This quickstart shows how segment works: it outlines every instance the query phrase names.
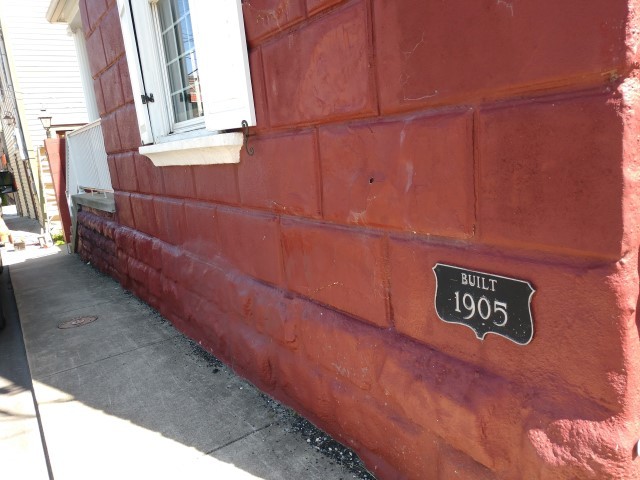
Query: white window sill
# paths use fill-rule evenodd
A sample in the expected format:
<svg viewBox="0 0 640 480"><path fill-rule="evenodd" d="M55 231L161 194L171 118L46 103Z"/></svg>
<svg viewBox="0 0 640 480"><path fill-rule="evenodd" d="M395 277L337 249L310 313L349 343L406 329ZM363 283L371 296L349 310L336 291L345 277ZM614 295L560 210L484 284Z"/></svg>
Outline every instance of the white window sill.
<svg viewBox="0 0 640 480"><path fill-rule="evenodd" d="M140 147L139 153L150 158L155 166L198 165L240 163L240 151L243 145L243 134L239 132L234 132L179 139Z"/></svg>

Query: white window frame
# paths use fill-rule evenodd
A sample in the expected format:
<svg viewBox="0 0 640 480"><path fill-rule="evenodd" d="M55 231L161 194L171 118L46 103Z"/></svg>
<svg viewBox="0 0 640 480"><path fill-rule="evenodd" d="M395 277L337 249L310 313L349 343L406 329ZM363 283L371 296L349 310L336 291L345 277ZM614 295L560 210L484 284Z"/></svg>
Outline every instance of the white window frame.
<svg viewBox="0 0 640 480"><path fill-rule="evenodd" d="M168 89L168 82L161 45L160 28L155 10L158 0L118 0L117 3L134 97L138 125L142 142L139 152L149 157L156 166L238 163L244 135L238 131L228 133L224 131L241 129L243 120L250 126L255 126L256 122L242 10L241 0L189 0L201 91L205 113L204 117L174 124ZM148 99L153 94L153 102L144 101L144 96Z"/></svg>

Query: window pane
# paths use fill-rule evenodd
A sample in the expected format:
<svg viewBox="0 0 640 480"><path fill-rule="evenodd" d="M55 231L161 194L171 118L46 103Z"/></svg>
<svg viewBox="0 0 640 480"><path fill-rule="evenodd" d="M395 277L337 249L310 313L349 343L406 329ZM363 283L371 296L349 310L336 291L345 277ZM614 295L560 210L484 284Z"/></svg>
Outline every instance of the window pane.
<svg viewBox="0 0 640 480"><path fill-rule="evenodd" d="M204 115L202 106L196 57L193 40L193 36L188 0L161 0L158 5L162 32L165 65L167 72L175 122L181 122Z"/></svg>
<svg viewBox="0 0 640 480"><path fill-rule="evenodd" d="M178 54L178 42L177 44L176 36L171 34L173 32L169 32L162 35L163 39L163 45L165 54L165 58L177 58Z"/></svg>
<svg viewBox="0 0 640 480"><path fill-rule="evenodd" d="M172 95L172 102L177 122L183 121L198 117L203 115L201 99L199 97L199 85L195 84L194 85L181 92L176 93Z"/></svg>

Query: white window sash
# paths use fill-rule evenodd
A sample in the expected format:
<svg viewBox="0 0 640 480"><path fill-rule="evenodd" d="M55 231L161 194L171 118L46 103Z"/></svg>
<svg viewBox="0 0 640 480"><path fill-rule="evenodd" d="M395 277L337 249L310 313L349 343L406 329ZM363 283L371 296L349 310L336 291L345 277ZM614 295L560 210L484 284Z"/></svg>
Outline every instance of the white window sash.
<svg viewBox="0 0 640 480"><path fill-rule="evenodd" d="M151 7L151 2L147 0L131 0L132 12L138 43L139 61L144 80L144 85L148 95L153 95L154 101L146 104L153 131L154 139L170 134L172 130L172 122L169 113L169 103L165 83L165 74L163 64L163 58L160 46L159 25Z"/></svg>
<svg viewBox="0 0 640 480"><path fill-rule="evenodd" d="M117 4L120 20L128 66L134 100L138 126L140 133L142 144L151 144L154 140L148 111L146 107L142 102L142 96L146 93L145 91L140 63L138 56L138 50L130 6L128 0L117 0Z"/></svg>

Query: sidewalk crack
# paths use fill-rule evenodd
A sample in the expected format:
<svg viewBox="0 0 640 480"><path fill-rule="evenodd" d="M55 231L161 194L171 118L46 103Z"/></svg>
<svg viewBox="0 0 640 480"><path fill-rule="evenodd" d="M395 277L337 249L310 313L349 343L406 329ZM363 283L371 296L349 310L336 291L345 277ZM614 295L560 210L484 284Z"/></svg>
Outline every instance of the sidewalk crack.
<svg viewBox="0 0 640 480"><path fill-rule="evenodd" d="M227 447L252 435L273 426L277 422L271 422L271 423L247 433L244 435L230 441L205 453L204 456L206 456L216 452Z"/></svg>

